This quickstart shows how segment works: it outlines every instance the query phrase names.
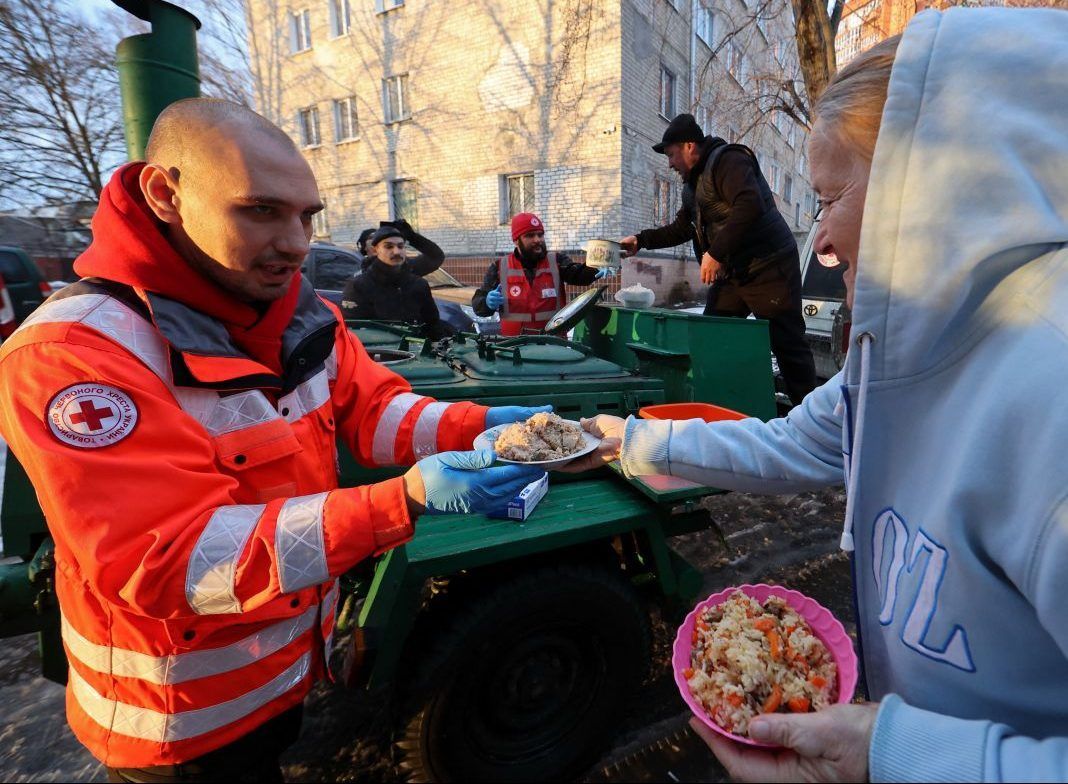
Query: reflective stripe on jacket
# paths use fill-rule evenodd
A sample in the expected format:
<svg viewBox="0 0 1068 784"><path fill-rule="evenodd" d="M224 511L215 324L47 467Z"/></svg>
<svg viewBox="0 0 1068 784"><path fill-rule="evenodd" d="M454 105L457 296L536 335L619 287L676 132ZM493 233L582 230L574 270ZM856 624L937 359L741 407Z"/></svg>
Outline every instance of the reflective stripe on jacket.
<svg viewBox="0 0 1068 784"><path fill-rule="evenodd" d="M499 273L504 299L500 312L502 335L509 336L542 332L550 319L566 303L555 253L551 253L536 266L533 280L528 280L523 265L513 252L499 261Z"/></svg>
<svg viewBox="0 0 1068 784"><path fill-rule="evenodd" d="M336 577L363 559L406 541L412 532L401 478L361 487L337 489L336 440L340 436L363 465L407 464L434 451L467 448L484 426L485 408L469 403L440 403L412 393L405 381L371 359L334 312L307 288L283 338L281 376L228 348L210 320L171 300L82 283L38 309L0 349L0 432L32 479L56 543L57 588L63 619L63 639L71 667L67 695L68 718L76 735L102 762L113 767L146 767L190 760L233 741L301 701L324 670L338 597ZM75 386L130 403L129 426L111 443L83 447L71 433L71 420L90 437L115 415L104 400L63 421L56 408Z"/></svg>

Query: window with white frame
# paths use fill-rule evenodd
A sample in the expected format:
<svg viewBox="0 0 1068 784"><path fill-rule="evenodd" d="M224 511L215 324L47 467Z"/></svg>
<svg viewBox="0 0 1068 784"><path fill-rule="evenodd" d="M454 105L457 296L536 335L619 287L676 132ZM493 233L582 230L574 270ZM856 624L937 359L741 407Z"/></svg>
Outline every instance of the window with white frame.
<svg viewBox="0 0 1068 784"><path fill-rule="evenodd" d="M713 47L714 25L714 12L701 0L694 0L694 26L696 35L706 44L711 48Z"/></svg>
<svg viewBox="0 0 1068 784"><path fill-rule="evenodd" d="M739 82L741 81L741 70L743 66L743 54L741 50L732 38L726 43L725 52L726 65L728 73Z"/></svg>
<svg viewBox="0 0 1068 784"><path fill-rule="evenodd" d="M533 172L528 172L502 176L502 198L501 223L506 223L517 214L524 212L533 212L535 208L535 184Z"/></svg>
<svg viewBox="0 0 1068 784"><path fill-rule="evenodd" d="M375 4L376 12L380 13L404 6L404 0L375 0Z"/></svg>
<svg viewBox="0 0 1068 784"><path fill-rule="evenodd" d="M694 112L696 121L706 135L715 135L713 131L713 126L712 115L710 109L704 105L699 103L695 108Z"/></svg>
<svg viewBox="0 0 1068 784"><path fill-rule="evenodd" d="M296 53L308 50L311 46L310 10L306 9L289 13L290 31L290 47L291 53Z"/></svg>
<svg viewBox="0 0 1068 784"><path fill-rule="evenodd" d="M383 78L383 101L385 121L387 124L409 119L411 115L408 103L408 74L402 74Z"/></svg>
<svg viewBox="0 0 1068 784"><path fill-rule="evenodd" d="M398 179L390 181L390 208L392 220L405 219L414 229L418 227L417 181L410 179Z"/></svg>
<svg viewBox="0 0 1068 784"><path fill-rule="evenodd" d="M350 6L350 0L328 0L328 8L329 12L331 36L335 38L348 34L350 30L351 19Z"/></svg>
<svg viewBox="0 0 1068 784"><path fill-rule="evenodd" d="M654 210L653 219L655 225L665 225L671 221L673 217L672 210L672 184L670 180L659 176L654 176Z"/></svg>
<svg viewBox="0 0 1068 784"><path fill-rule="evenodd" d="M787 120L788 125L787 140L788 144L792 147L796 147L797 139L797 125L789 116Z"/></svg>
<svg viewBox="0 0 1068 784"><path fill-rule="evenodd" d="M359 135L356 96L351 96L333 101L335 142L340 142L357 139Z"/></svg>
<svg viewBox="0 0 1068 784"><path fill-rule="evenodd" d="M318 108L313 106L303 109L298 112L298 124L300 135L301 143L303 147L314 147L320 145L321 141Z"/></svg>
<svg viewBox="0 0 1068 784"><path fill-rule="evenodd" d="M784 201L789 204L793 202L793 177L787 173L784 178L784 182L782 194Z"/></svg>
<svg viewBox="0 0 1068 784"><path fill-rule="evenodd" d="M329 229L327 220L326 203L326 198L322 199L323 209L313 214L312 219L312 231L314 237L329 237Z"/></svg>
<svg viewBox="0 0 1068 784"><path fill-rule="evenodd" d="M777 162L772 159L766 162L766 169L768 182L772 191L781 195L781 169Z"/></svg>
<svg viewBox="0 0 1068 784"><path fill-rule="evenodd" d="M661 63L660 72L659 97L659 108L660 114L669 119L675 117L675 106L676 76L672 71Z"/></svg>

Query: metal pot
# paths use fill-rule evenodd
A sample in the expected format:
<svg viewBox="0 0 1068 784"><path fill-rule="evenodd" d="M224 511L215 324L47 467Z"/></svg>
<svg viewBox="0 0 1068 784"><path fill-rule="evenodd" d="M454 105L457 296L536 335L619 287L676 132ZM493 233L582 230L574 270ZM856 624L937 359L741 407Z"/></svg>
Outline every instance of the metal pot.
<svg viewBox="0 0 1068 784"><path fill-rule="evenodd" d="M597 268L609 268L618 270L621 265L621 246L619 242L605 239L591 239L586 242L586 265Z"/></svg>

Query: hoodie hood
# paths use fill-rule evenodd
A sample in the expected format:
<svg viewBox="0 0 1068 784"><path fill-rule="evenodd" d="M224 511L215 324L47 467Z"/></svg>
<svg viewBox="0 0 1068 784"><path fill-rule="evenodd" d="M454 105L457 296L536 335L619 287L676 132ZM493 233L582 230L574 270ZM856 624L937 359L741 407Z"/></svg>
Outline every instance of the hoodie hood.
<svg viewBox="0 0 1068 784"><path fill-rule="evenodd" d="M1050 295L1049 268L1040 261L1068 239L1068 115L1062 109L1068 102L1068 15L1056 10L954 9L919 14L911 22L898 49L875 151L863 220L853 315L853 335L871 334L871 382L908 377L952 362L990 330L1024 318L1023 313L1051 314L1064 304ZM855 384L859 378L859 351L851 351L846 376ZM1006 24L1018 32L1006 37Z"/></svg>
<svg viewBox="0 0 1068 784"><path fill-rule="evenodd" d="M140 189L138 178L145 162L134 162L121 167L113 176L103 191L92 224L93 239L91 245L75 262L74 269L80 277L98 277L133 287L154 311L153 301L160 297L180 303L223 324L236 346L247 355L277 372L282 334L294 314L301 287L301 275L295 275L286 294L262 311L238 300L195 270L178 254L164 233L164 226L151 212ZM158 319L157 326L166 328Z"/></svg>

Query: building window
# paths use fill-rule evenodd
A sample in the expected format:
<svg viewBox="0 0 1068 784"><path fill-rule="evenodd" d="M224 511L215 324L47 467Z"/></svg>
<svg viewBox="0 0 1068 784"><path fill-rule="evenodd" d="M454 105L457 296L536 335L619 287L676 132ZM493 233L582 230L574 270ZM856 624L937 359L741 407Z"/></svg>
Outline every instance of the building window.
<svg viewBox="0 0 1068 784"><path fill-rule="evenodd" d="M706 6L702 0L695 0L695 13L694 26L696 35L706 44L711 48L713 47L714 25L714 15L712 9Z"/></svg>
<svg viewBox="0 0 1068 784"><path fill-rule="evenodd" d="M350 23L351 17L349 0L328 0L330 22L331 36L335 38L348 34L350 30Z"/></svg>
<svg viewBox="0 0 1068 784"><path fill-rule="evenodd" d="M512 217L522 212L533 212L535 208L535 188L533 172L511 175L507 175L502 178L502 224L510 221Z"/></svg>
<svg viewBox="0 0 1068 784"><path fill-rule="evenodd" d="M768 178L769 185L772 191L781 195L781 168L774 160L768 161L767 169L769 177Z"/></svg>
<svg viewBox="0 0 1068 784"><path fill-rule="evenodd" d="M801 208L801 202L794 203L794 220L795 226L800 226Z"/></svg>
<svg viewBox="0 0 1068 784"><path fill-rule="evenodd" d="M411 118L407 94L408 74L403 74L389 77L383 80L383 98L385 121L388 124L402 121Z"/></svg>
<svg viewBox="0 0 1068 784"><path fill-rule="evenodd" d="M793 201L793 179L791 175L785 175L782 195L785 202L789 204Z"/></svg>
<svg viewBox="0 0 1068 784"><path fill-rule="evenodd" d="M661 115L668 119L674 118L676 112L675 103L676 75L661 63L660 74L659 99L659 110Z"/></svg>
<svg viewBox="0 0 1068 784"><path fill-rule="evenodd" d="M671 208L672 204L672 189L670 180L657 176L654 180L654 224L659 225L664 225L670 222L673 217Z"/></svg>
<svg viewBox="0 0 1068 784"><path fill-rule="evenodd" d="M313 214L312 219L312 227L313 237L329 237L329 229L327 221L326 200L322 199L323 209Z"/></svg>
<svg viewBox="0 0 1068 784"><path fill-rule="evenodd" d="M296 53L305 51L311 48L310 12L307 8L296 12L291 12L289 17L290 21L290 41L291 53Z"/></svg>
<svg viewBox="0 0 1068 784"><path fill-rule="evenodd" d="M356 100L354 96L333 101L334 115L335 141L340 142L357 139L359 134Z"/></svg>
<svg viewBox="0 0 1068 784"><path fill-rule="evenodd" d="M310 107L299 111L298 118L298 124L300 131L301 144L305 147L314 147L320 145L321 141L320 135L319 116L317 107Z"/></svg>
<svg viewBox="0 0 1068 784"><path fill-rule="evenodd" d="M698 104L695 108L695 118L705 135L714 135L712 117L710 109L702 104Z"/></svg>
<svg viewBox="0 0 1068 784"><path fill-rule="evenodd" d="M376 12L381 13L404 6L404 0L375 0L375 4Z"/></svg>
<svg viewBox="0 0 1068 784"><path fill-rule="evenodd" d="M417 229L418 225L417 181L408 179L399 179L390 181L390 204L392 220L404 219Z"/></svg>

